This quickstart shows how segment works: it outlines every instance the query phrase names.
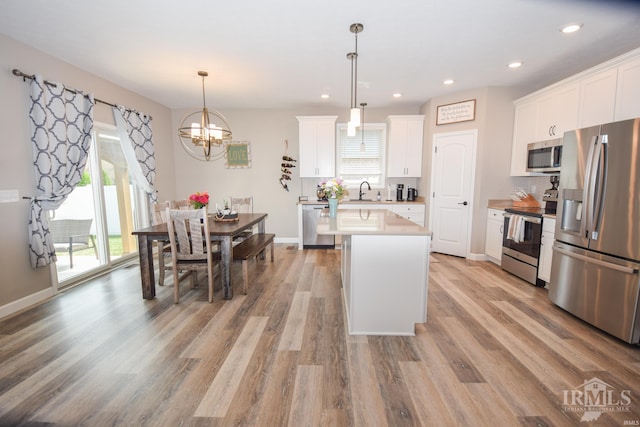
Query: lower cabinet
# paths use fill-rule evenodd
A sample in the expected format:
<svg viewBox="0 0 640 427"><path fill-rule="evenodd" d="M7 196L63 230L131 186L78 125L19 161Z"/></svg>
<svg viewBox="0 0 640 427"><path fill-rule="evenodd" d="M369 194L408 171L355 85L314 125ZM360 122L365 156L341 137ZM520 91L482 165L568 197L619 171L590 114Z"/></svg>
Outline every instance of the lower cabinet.
<svg viewBox="0 0 640 427"><path fill-rule="evenodd" d="M417 202L404 202L380 204L372 203L368 203L364 204L360 203L350 203L346 201L338 205L338 209L387 209L421 226L425 227L425 204Z"/></svg>
<svg viewBox="0 0 640 427"><path fill-rule="evenodd" d="M542 226L541 247L538 268L538 278L548 283L550 279L551 270L552 252L554 237L556 220L552 218L544 217Z"/></svg>
<svg viewBox="0 0 640 427"><path fill-rule="evenodd" d="M499 265L501 264L502 248L503 243L504 223L503 211L498 209L493 209L489 208L486 227L485 250L485 254L490 257L491 261Z"/></svg>
<svg viewBox="0 0 640 427"><path fill-rule="evenodd" d="M421 226L425 227L425 205L420 203L414 204L396 204L392 206L391 211Z"/></svg>

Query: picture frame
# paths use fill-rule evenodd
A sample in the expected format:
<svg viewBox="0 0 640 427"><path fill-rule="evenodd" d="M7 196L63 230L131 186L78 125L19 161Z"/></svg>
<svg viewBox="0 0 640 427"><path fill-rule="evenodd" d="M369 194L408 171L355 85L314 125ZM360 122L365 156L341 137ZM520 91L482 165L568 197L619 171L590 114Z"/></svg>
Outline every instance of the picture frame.
<svg viewBox="0 0 640 427"><path fill-rule="evenodd" d="M448 104L438 106L437 109L436 125L441 125L475 120L475 113L476 99L475 99Z"/></svg>
<svg viewBox="0 0 640 427"><path fill-rule="evenodd" d="M226 168L230 169L243 168L251 168L251 157L250 144L248 141L234 142L227 143L225 149Z"/></svg>

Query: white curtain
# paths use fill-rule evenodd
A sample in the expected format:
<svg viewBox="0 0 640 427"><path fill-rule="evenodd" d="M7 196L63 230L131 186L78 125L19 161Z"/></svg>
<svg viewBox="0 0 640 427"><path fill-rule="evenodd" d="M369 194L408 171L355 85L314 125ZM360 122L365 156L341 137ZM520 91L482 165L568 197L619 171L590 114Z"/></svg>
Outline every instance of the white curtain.
<svg viewBox="0 0 640 427"><path fill-rule="evenodd" d="M154 185L156 171L155 166L155 157L154 148L152 140L151 117L117 106L113 106L113 112L115 121L122 148L131 176L136 184L148 195L151 207L157 200L157 196Z"/></svg>
<svg viewBox="0 0 640 427"><path fill-rule="evenodd" d="M47 211L57 209L74 189L80 180L88 157L93 125L93 109L94 103L93 94L85 95L77 91L66 90L62 84L56 83L45 84L41 76L36 75L31 83L30 97L32 102L30 112L33 133L31 138L36 182L36 193L31 202L31 210L29 222L30 260L33 267L45 266L57 260L54 247L50 238Z"/></svg>

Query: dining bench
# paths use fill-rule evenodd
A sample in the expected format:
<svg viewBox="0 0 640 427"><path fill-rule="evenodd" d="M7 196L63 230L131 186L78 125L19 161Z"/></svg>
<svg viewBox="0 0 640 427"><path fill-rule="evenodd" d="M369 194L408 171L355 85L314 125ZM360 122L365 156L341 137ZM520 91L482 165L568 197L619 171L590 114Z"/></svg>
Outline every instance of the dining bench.
<svg viewBox="0 0 640 427"><path fill-rule="evenodd" d="M233 247L233 262L242 262L243 286L243 293L247 295L248 279L248 264L251 259L260 255L269 245L271 262L274 262L274 240L275 234L267 233L256 233L251 235Z"/></svg>

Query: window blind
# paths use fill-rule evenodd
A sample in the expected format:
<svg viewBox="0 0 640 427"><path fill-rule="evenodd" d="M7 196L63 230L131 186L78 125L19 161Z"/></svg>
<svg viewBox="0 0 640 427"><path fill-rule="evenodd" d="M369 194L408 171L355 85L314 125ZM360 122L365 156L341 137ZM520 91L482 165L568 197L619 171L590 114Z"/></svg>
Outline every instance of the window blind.
<svg viewBox="0 0 640 427"><path fill-rule="evenodd" d="M366 179L372 186L383 187L384 177L386 130L386 124L365 123L363 139L362 128L358 128L356 135L352 137L347 135L347 129L345 124L338 124L337 148L338 160L338 174L349 186L358 185Z"/></svg>

